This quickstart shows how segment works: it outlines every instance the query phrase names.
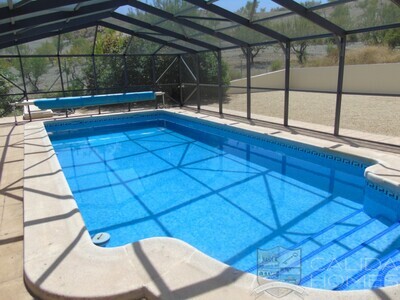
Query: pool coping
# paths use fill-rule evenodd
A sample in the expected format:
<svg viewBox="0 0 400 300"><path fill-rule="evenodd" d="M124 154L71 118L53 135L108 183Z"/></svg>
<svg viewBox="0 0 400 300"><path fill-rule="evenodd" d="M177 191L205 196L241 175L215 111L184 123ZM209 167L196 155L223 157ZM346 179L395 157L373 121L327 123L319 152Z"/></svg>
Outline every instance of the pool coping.
<svg viewBox="0 0 400 300"><path fill-rule="evenodd" d="M135 299L145 297L149 299L184 299L196 297L202 299L253 299L257 296L261 299L278 299L267 293L255 294L254 289L265 283L273 281L261 280L254 275L236 270L208 256L186 243L174 238L151 238L117 248L101 248L93 244L54 152L44 126L44 121L27 123L25 127L24 190L24 276L27 287L36 297L44 299ZM168 112L175 113L211 121L321 148L352 156L373 160L378 163L366 169L365 175L369 180L391 190L400 191L400 156L363 148L357 148L311 137L296 135L274 129L245 124L193 112L169 108ZM345 291L340 292L301 287L303 295L290 294L282 299L301 299L320 299L324 297L328 299L394 299L400 298L400 284L375 290ZM116 115L135 114L131 112Z"/></svg>

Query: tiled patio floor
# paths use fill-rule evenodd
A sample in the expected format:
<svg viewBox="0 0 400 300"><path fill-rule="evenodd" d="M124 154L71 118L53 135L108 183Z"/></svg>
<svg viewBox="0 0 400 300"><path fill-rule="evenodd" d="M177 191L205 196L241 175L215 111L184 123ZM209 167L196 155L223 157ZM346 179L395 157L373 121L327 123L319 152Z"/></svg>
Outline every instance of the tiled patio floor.
<svg viewBox="0 0 400 300"><path fill-rule="evenodd" d="M23 145L23 125L15 126L11 124L0 124L0 299L33 299L26 289L23 280L23 156L24 152Z"/></svg>

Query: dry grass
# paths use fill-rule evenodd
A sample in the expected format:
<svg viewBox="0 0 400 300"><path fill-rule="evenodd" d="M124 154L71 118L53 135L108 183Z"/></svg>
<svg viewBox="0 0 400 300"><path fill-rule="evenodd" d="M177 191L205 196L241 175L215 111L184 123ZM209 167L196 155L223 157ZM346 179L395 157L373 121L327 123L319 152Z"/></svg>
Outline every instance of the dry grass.
<svg viewBox="0 0 400 300"><path fill-rule="evenodd" d="M400 51L395 49L391 49L387 47L383 46L367 46L367 47L352 49L348 49L346 53L346 59L345 63L348 65L372 64L385 63L395 63L400 62ZM305 67L337 66L338 62L338 51L335 47L327 56L321 58L317 58L311 59L305 64Z"/></svg>
<svg viewBox="0 0 400 300"><path fill-rule="evenodd" d="M400 62L400 51L390 49L386 47L378 46L370 46L365 48L349 50L346 55L346 64L366 64L387 63L393 63Z"/></svg>

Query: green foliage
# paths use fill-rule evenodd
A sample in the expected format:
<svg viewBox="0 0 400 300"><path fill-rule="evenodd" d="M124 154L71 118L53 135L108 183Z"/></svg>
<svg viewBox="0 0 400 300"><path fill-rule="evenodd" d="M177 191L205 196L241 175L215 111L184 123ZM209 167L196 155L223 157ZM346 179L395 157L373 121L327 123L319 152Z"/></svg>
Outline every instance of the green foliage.
<svg viewBox="0 0 400 300"><path fill-rule="evenodd" d="M13 101L13 100L11 96L5 96L10 93L12 87L11 83L2 77L0 77L0 117L2 117L6 116L11 113L12 109L11 105L8 103ZM1 59L0 57L0 74L5 77L9 80L11 81L15 79L13 75L10 71L11 65L6 59Z"/></svg>
<svg viewBox="0 0 400 300"><path fill-rule="evenodd" d="M67 93L72 96L77 95L81 95L84 93L80 90L87 88L87 82L94 82L92 57L85 57L77 56L75 57L61 58L61 68L63 73L64 89L71 92ZM60 39L60 53L72 55L91 54L93 50L94 32L94 28L87 28L74 32L63 34Z"/></svg>
<svg viewBox="0 0 400 300"><path fill-rule="evenodd" d="M19 46L21 54L26 55L38 54L43 55L61 53L76 56L69 58L61 57L60 61L65 89L75 94L82 94L82 89L99 89L112 87L120 91L131 90L138 86L153 87L152 57L148 56L123 56L119 54L150 54L161 48L159 44L123 34L112 30L99 27L96 43L94 46L94 29L92 27L74 32L63 34L60 38L56 37L38 44L34 42L30 46L24 45ZM352 3L339 4L322 11L330 21L346 30L397 23L400 19L400 10L391 1L375 0L363 0ZM327 39L300 40L290 44L299 65L337 65L338 51L336 39ZM298 15L295 14L281 18L275 18L259 23L291 38L307 36L327 32L314 23ZM57 67L57 58L39 57L26 57L22 59L26 84L33 91L37 92L44 81ZM389 29L348 36L348 42L357 37L366 44L385 45L392 49L400 46L400 28ZM170 21L159 23L161 18L141 10L131 9L128 16L189 36L199 32ZM260 0L249 0L235 13L252 21L256 18L272 16L288 9L282 7L260 8ZM218 80L218 63L214 52L205 52L200 55L200 82L216 84ZM161 84L172 84L169 92L178 100L180 93L177 87L179 80L179 72L184 73L183 82L195 81L184 67L180 70L177 61L159 82ZM152 5L173 14L191 7L188 2L180 0L152 0ZM251 30L242 25L223 32L243 41L251 40ZM159 55L156 60L156 73L159 77L176 57ZM10 69L20 69L19 61L14 59L14 65L3 59L0 63L0 73L8 78L14 76ZM310 58L307 50L312 45L326 45L326 57L314 59ZM237 78L241 76L238 71L228 69L228 64L222 61L222 78L224 84L229 84L231 78ZM372 63L378 60L374 57L383 53L382 49L372 51L372 47L354 63ZM218 28L227 24L216 19L210 20L199 18L194 21L210 28ZM208 11L199 9L192 9L184 13L194 17L216 16ZM266 46L255 46L250 48L251 63ZM0 93L9 93L11 86L8 81L0 78ZM308 8L321 4L322 1L298 1L298 3ZM282 60L275 60L271 64L272 72L283 68ZM206 88L202 95L208 97L216 96L216 88ZM93 54L100 55L94 57L97 77L94 77L93 57L82 57L81 54ZM187 55L193 74L195 69L194 56ZM385 47L388 52L386 61L390 61L395 52ZM0 102L0 116L4 110L3 105L6 102L3 97ZM351 55L349 51L345 61L350 61ZM205 38L210 36L200 34L199 39ZM106 56L106 54L118 54L118 56ZM245 55L247 48L241 49ZM260 41L265 41L261 35Z"/></svg>
<svg viewBox="0 0 400 300"><path fill-rule="evenodd" d="M280 70L283 68L283 62L280 60L274 60L271 64L271 71L275 71Z"/></svg>
<svg viewBox="0 0 400 300"><path fill-rule="evenodd" d="M333 12L330 14L329 19L331 22L345 29L349 28L352 22L350 14L349 6L343 5L335 5L334 8Z"/></svg>
<svg viewBox="0 0 400 300"><path fill-rule="evenodd" d="M394 28L396 29L391 29L385 32L384 38L384 42L389 48L393 49L400 46L400 28Z"/></svg>
<svg viewBox="0 0 400 300"><path fill-rule="evenodd" d="M32 91L36 92L40 90L39 86L41 82L42 76L48 71L51 60L47 57L26 57L22 59L23 71L26 83L28 87L30 86ZM45 42L38 47L34 50L28 45L23 45L19 46L21 55L29 55L33 54L42 55L49 54L48 47L51 51L53 44L49 42ZM15 68L20 69L19 62L16 62Z"/></svg>
<svg viewBox="0 0 400 300"><path fill-rule="evenodd" d="M75 57L69 57L67 58L61 58L61 67L63 71L64 88L68 91L80 90L85 88L85 81L84 76L82 70L88 66L87 61L90 61L91 66L91 58ZM78 95L82 92L78 92L73 95Z"/></svg>
<svg viewBox="0 0 400 300"><path fill-rule="evenodd" d="M124 52L126 47L128 43L128 38L121 33L107 28L99 28L98 31L94 53L97 54L120 54Z"/></svg>
<svg viewBox="0 0 400 300"><path fill-rule="evenodd" d="M316 25L306 19L299 16L289 16L289 17L269 23L270 27L275 30L291 38L296 37L301 37L314 34L319 32L320 28ZM312 44L318 42L314 40L300 40L302 41L291 42L291 48L297 58L297 60L300 65L304 65L306 62L308 57L307 48Z"/></svg>
<svg viewBox="0 0 400 300"><path fill-rule="evenodd" d="M188 2L180 0L153 0L152 3L152 5L158 8L166 11L172 13L176 13L176 12L184 10L190 8L191 6Z"/></svg>
<svg viewBox="0 0 400 300"><path fill-rule="evenodd" d="M96 72L96 81L94 77L94 70L92 65L87 66L84 71L87 78L85 78L88 88L92 89L99 88L124 87L124 62L122 57L118 56L99 56L95 58ZM121 54L124 52L128 42L128 38L121 33L107 28L99 28L98 31L95 48L94 50L95 54Z"/></svg>
<svg viewBox="0 0 400 300"><path fill-rule="evenodd" d="M359 3L359 8L363 11L360 24L363 27L369 27L387 24L397 23L400 19L400 9L393 3L389 1L385 2L377 0L364 0ZM397 32L380 30L382 31L374 31L366 33L362 35L363 41L369 44L376 45L385 43L391 47L395 47L398 43L399 28Z"/></svg>
<svg viewBox="0 0 400 300"><path fill-rule="evenodd" d="M235 13L241 15L243 15L242 16L251 20L253 19L254 15L257 10L259 6L259 1L247 1L247 3ZM245 41L249 39L248 34L249 36L249 32L247 28L242 26L238 26L234 32L234 36L239 39ZM251 65L254 65L254 60L256 57L261 51L261 50L266 49L266 46L254 46L249 48L250 52L250 61ZM243 55L246 56L247 50L247 48L242 48Z"/></svg>
<svg viewBox="0 0 400 300"><path fill-rule="evenodd" d="M135 37L129 42L129 38L119 33L112 30L106 30L98 34L95 50L95 54L118 53L123 53L129 43L128 53L152 53L161 46ZM115 59L98 57L96 60L97 82L99 88L106 86L111 86L124 87L125 80L124 61L122 57L116 57ZM126 73L128 88L136 85L147 86L153 86L152 69L152 60L150 56L127 56L125 61L126 65ZM208 52L200 55L200 82L205 83L218 83L218 64L215 53ZM184 1L170 0L155 0L153 4L156 7L173 13L191 6ZM179 83L179 64L177 61L165 74L159 82L161 84ZM167 56L157 56L156 61L156 73L158 77L164 72L171 63L175 57ZM159 19L153 15L144 13L139 10L131 10L128 15L146 22L153 24ZM92 68L88 67L85 70L86 85L94 90L96 82L94 80ZM230 80L227 63L222 63L222 78L224 83L228 84ZM181 33L181 25L172 22L167 29ZM178 100L180 94L178 88L176 87L170 89L169 94ZM215 89L208 89L206 97L215 92ZM188 78L183 78L184 82L190 79Z"/></svg>
<svg viewBox="0 0 400 300"><path fill-rule="evenodd" d="M242 16L251 20L253 17L253 16L259 5L259 0L255 0L257 1L246 1L248 2L235 13L238 14Z"/></svg>

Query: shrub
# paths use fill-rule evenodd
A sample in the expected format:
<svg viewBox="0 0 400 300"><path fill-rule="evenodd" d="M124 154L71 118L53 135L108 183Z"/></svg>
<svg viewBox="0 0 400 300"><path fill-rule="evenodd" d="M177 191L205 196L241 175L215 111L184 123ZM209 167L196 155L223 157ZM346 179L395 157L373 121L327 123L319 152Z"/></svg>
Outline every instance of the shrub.
<svg viewBox="0 0 400 300"><path fill-rule="evenodd" d="M8 103L13 101L12 96L8 96L7 94L9 94L11 90L12 86L8 81L1 77L0 78L0 117L3 117L9 115L12 111L12 106ZM10 64L4 59L0 59L0 72L2 75L10 80L13 80L13 75L8 71L10 67Z"/></svg>
<svg viewBox="0 0 400 300"><path fill-rule="evenodd" d="M275 71L280 70L283 68L283 62L280 60L274 60L271 64L271 71Z"/></svg>

